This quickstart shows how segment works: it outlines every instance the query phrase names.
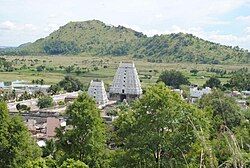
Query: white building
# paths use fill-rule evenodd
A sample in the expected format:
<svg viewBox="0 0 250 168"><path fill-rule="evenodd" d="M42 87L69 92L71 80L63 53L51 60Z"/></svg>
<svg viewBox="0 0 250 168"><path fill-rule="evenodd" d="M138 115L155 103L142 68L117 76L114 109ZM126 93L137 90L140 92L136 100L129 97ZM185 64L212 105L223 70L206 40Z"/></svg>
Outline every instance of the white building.
<svg viewBox="0 0 250 168"><path fill-rule="evenodd" d="M208 94L211 93L211 89L212 88L208 87L202 89L198 89L198 87L191 87L190 89L190 93L191 101L192 103L196 101L196 100L201 98L204 94Z"/></svg>
<svg viewBox="0 0 250 168"><path fill-rule="evenodd" d="M181 96L182 99L183 97L183 90L179 89L174 89L171 91L173 91Z"/></svg>
<svg viewBox="0 0 250 168"><path fill-rule="evenodd" d="M18 81L13 81L11 84L11 86L12 90L16 90L16 92L21 93L25 92L25 91L29 93L33 93L39 91L44 92L42 93L46 93L50 86L51 85L45 85L31 84L27 84L27 82L25 81L20 81L16 80Z"/></svg>
<svg viewBox="0 0 250 168"><path fill-rule="evenodd" d="M133 99L139 97L142 93L141 85L140 82L136 68L133 62L121 62L118 68L109 91L110 97L110 98L117 99L121 101L122 101L125 99Z"/></svg>
<svg viewBox="0 0 250 168"><path fill-rule="evenodd" d="M247 97L250 96L250 91L245 90L245 91L240 92L245 96Z"/></svg>
<svg viewBox="0 0 250 168"><path fill-rule="evenodd" d="M108 99L107 94L105 90L104 84L102 80L92 80L90 83L90 87L89 85L88 92L89 96L93 97L97 103L97 104L104 105L108 103Z"/></svg>
<svg viewBox="0 0 250 168"><path fill-rule="evenodd" d="M5 87L4 82L0 82L0 88L4 89L3 88Z"/></svg>

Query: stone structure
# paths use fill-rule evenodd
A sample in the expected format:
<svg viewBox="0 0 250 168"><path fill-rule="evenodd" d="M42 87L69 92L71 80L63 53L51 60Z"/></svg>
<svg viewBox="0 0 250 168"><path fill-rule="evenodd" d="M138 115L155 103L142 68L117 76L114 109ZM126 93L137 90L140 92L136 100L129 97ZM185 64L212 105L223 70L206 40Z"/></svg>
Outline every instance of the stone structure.
<svg viewBox="0 0 250 168"><path fill-rule="evenodd" d="M200 89L197 88L199 87L190 87L190 91L191 103L194 103L196 100L201 98L204 94L208 94L211 93L211 88L207 87L204 88L200 90Z"/></svg>
<svg viewBox="0 0 250 168"><path fill-rule="evenodd" d="M115 99L118 100L123 101L124 99L129 100L137 98L142 94L142 91L140 82L137 71L133 62L121 62L118 68L109 91L109 95L111 99Z"/></svg>
<svg viewBox="0 0 250 168"><path fill-rule="evenodd" d="M88 91L89 96L93 97L96 100L97 104L104 105L108 103L107 93L106 93L103 81L101 80L92 80L90 83L90 85Z"/></svg>

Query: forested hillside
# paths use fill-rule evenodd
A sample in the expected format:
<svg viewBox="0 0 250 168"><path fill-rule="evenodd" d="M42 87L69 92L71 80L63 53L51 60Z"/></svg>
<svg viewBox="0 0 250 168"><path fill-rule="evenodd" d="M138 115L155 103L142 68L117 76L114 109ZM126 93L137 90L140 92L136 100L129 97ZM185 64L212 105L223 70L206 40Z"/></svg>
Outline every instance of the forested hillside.
<svg viewBox="0 0 250 168"><path fill-rule="evenodd" d="M90 20L92 21L76 22L71 22L63 26L45 38L39 39L33 43L27 43L15 48L9 48L0 50L0 55L39 55L78 54L82 53L87 54L104 56L105 55L119 56L124 55L131 55L137 58L146 58L152 62L186 62L209 63L217 64L222 63L249 63L250 53L246 50L241 49L238 47L232 47L206 41L190 34L186 34L182 33L162 35L156 35L152 37L148 37L141 33L122 26L117 27L108 25L98 20Z"/></svg>

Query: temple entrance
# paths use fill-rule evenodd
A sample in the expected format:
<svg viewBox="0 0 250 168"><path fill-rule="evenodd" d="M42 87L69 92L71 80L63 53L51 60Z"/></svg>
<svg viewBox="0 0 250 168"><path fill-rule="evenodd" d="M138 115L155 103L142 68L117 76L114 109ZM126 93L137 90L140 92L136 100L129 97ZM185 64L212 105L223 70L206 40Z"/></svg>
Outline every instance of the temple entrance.
<svg viewBox="0 0 250 168"><path fill-rule="evenodd" d="M121 94L120 96L120 100L121 102L125 99L126 99L127 96L125 94Z"/></svg>

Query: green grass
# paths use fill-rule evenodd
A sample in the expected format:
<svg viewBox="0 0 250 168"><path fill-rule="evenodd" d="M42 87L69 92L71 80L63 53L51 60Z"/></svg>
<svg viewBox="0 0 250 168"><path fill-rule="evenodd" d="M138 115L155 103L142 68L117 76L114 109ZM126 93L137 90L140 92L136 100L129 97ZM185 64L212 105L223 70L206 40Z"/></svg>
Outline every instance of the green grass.
<svg viewBox="0 0 250 168"><path fill-rule="evenodd" d="M15 67L19 68L25 64L27 66L31 69L17 70L13 72L1 72L0 77L1 81L25 80L30 81L38 79L44 79L46 84L54 84L58 82L66 75L65 71L59 70L59 66L65 66L74 65L83 68L87 68L91 70L89 72L83 73L78 76L74 73L71 74L76 77L87 86L92 79L102 79L105 83L107 85L111 84L117 68L119 66L119 62L124 61L131 61L133 57L104 57L82 56L27 56L23 57L17 56L6 56L5 58L9 61L13 62ZM144 87L149 84L156 82L161 71L173 69L178 70L184 73L189 79L193 84L203 85L207 79L211 76L215 75L214 73L206 72L207 68L226 69L228 72L237 70L243 67L248 67L249 65L236 64L234 65L211 65L205 64L183 63L150 63L145 60L141 59L134 59L135 64L140 78L142 82L142 86ZM53 67L57 69L55 72L36 72L36 66L43 65L47 67ZM189 71L192 69L198 69L199 73L194 77ZM220 78L222 83L226 83L229 78ZM93 68L98 66L99 70L94 71ZM144 77L149 75L153 77L149 79ZM103 68L105 64L108 68ZM32 62L33 66L30 66Z"/></svg>

